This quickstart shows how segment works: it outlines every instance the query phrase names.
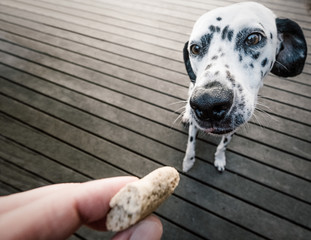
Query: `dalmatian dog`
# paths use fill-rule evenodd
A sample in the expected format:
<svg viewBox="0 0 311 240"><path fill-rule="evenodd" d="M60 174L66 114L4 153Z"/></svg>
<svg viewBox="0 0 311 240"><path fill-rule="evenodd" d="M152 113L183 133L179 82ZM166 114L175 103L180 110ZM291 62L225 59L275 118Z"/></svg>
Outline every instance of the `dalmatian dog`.
<svg viewBox="0 0 311 240"><path fill-rule="evenodd" d="M253 2L243 2L220 8L215 9L201 16L194 25L189 41L185 44L183 52L185 66L190 79L189 95L182 121L190 126L186 152L183 162L183 171L187 172L193 165L195 161L195 143L198 130L214 135L223 136L217 148L214 164L219 171L224 171L226 163L225 153L226 147L237 129L250 120L255 109L259 89L263 86L263 78L270 72L281 77L291 77L302 73L307 54L307 45L301 28L293 20L276 18L273 12L261 4Z"/></svg>

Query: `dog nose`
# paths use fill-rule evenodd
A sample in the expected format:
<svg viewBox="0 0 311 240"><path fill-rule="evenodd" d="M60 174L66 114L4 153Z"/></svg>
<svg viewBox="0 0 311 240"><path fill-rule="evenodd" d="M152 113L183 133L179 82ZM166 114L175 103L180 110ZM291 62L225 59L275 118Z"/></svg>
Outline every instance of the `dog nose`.
<svg viewBox="0 0 311 240"><path fill-rule="evenodd" d="M230 89L217 82L213 82L203 87L199 87L194 90L190 99L190 103L191 107L194 111L198 119L205 121L218 121L222 120L229 111L233 103L233 91Z"/></svg>

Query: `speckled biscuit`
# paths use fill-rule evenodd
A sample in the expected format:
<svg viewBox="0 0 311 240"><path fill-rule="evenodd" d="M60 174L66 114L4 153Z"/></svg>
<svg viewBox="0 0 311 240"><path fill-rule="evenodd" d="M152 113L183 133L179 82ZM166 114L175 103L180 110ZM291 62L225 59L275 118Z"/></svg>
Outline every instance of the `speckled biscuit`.
<svg viewBox="0 0 311 240"><path fill-rule="evenodd" d="M179 175L175 168L169 167L162 167L152 172L136 182L129 183L124 187L111 199L110 204L111 209L107 216L106 225L108 230L117 232L123 230L136 223L140 220L151 214L157 207L173 193L179 182Z"/></svg>

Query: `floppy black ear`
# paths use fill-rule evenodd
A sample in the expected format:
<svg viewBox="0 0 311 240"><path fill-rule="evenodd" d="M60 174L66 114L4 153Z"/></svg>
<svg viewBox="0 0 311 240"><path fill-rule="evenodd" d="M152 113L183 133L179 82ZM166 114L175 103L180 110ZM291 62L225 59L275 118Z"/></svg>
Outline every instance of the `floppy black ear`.
<svg viewBox="0 0 311 240"><path fill-rule="evenodd" d="M307 55L307 46L305 38L303 33L299 25L295 22L289 19L281 19L277 18L276 22L278 33L279 38L282 40L279 52L278 52L276 57L276 61L271 71L273 74L284 77L292 77L298 75L302 72L305 62Z"/></svg>
<svg viewBox="0 0 311 240"><path fill-rule="evenodd" d="M188 42L186 42L184 46L183 52L183 56L186 69L191 81L194 82L195 82L196 78L196 75L195 75L191 66L190 60L189 57L188 46Z"/></svg>

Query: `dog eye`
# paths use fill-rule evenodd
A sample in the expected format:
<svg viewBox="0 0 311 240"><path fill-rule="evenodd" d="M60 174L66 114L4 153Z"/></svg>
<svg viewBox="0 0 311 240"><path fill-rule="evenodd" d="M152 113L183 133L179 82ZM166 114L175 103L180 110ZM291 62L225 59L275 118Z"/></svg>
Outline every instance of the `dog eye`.
<svg viewBox="0 0 311 240"><path fill-rule="evenodd" d="M249 46L253 46L258 44L262 39L262 35L259 33L253 33L251 34L246 38L245 43Z"/></svg>
<svg viewBox="0 0 311 240"><path fill-rule="evenodd" d="M190 48L190 49L192 53L192 54L197 55L199 55L201 50L201 47L199 45L195 44L193 44Z"/></svg>

